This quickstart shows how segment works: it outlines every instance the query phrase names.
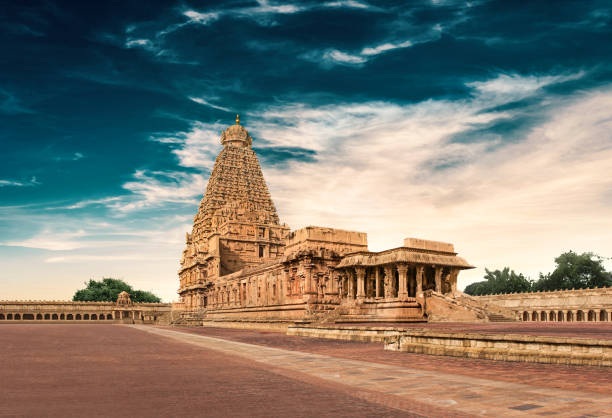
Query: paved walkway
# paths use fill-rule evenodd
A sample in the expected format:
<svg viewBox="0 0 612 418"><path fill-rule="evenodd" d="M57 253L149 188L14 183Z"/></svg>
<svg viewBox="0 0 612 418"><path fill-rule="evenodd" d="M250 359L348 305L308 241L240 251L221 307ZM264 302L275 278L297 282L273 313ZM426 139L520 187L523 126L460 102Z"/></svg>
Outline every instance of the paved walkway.
<svg viewBox="0 0 612 418"><path fill-rule="evenodd" d="M612 397L608 394L566 390L493 380L446 373L401 367L371 362L275 348L249 344L167 329L142 326L134 326L138 329L175 340L243 358L266 366L269 370L300 380L314 378L330 384L341 385L354 396L387 406L415 412L421 411L428 415L437 410L449 415L460 414L482 416L521 416L550 415L566 417L591 416L612 416Z"/></svg>

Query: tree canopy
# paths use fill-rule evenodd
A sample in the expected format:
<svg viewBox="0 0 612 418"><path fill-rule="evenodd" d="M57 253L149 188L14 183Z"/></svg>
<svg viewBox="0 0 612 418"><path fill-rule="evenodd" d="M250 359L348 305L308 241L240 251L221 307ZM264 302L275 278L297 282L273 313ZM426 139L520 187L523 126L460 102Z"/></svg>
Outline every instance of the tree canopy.
<svg viewBox="0 0 612 418"><path fill-rule="evenodd" d="M502 270L491 271L485 268L485 281L476 282L471 284L466 287L464 292L470 295L483 295L499 293L526 292L530 291L532 283L521 274L516 273L508 267L506 267Z"/></svg>
<svg viewBox="0 0 612 418"><path fill-rule="evenodd" d="M108 301L113 302L117 300L118 294L124 291L130 294L131 302L143 303L141 302L156 303L161 302L160 298L149 291L135 290L128 284L119 279L109 278L104 278L98 282L92 279L85 283L86 287L76 291L73 297L73 301Z"/></svg>
<svg viewBox="0 0 612 418"><path fill-rule="evenodd" d="M545 291L569 289L577 289L603 287L608 287L612 286L612 273L606 271L603 265L603 258L590 252L579 254L569 251L555 258L556 267L553 272L545 275L540 273L540 279L533 283L533 291Z"/></svg>
<svg viewBox="0 0 612 418"><path fill-rule="evenodd" d="M562 254L555 259L556 267L553 272L546 274L540 273L538 281L533 281L515 272L507 266L502 270L491 271L485 268L486 274L483 281L470 284L465 288L464 292L470 295L483 295L505 293L515 293L535 291L547 291L607 287L612 287L612 273L605 270L602 257L590 252L580 254L570 251Z"/></svg>

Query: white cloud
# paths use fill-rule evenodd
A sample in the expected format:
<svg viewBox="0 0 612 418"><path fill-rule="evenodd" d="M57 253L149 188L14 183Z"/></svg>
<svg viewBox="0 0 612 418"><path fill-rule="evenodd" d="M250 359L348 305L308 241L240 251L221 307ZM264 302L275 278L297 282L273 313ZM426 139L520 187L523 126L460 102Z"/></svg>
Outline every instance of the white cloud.
<svg viewBox="0 0 612 418"><path fill-rule="evenodd" d="M522 99L531 95L541 88L548 85L578 79L584 76L584 72L564 75L538 75L523 76L516 74L501 74L494 78L489 80L467 83L467 86L476 90L481 97L491 100L505 100L510 101Z"/></svg>
<svg viewBox="0 0 612 418"><path fill-rule="evenodd" d="M389 51L395 49L402 48L406 48L412 46L413 44L410 40L398 43L385 43L375 47L365 48L361 51L361 54L366 56L377 55L383 52Z"/></svg>
<svg viewBox="0 0 612 418"><path fill-rule="evenodd" d="M287 14L291 14L299 12L303 10L303 8L295 5L285 4L276 5L270 4L270 2L266 0L257 0L259 6L253 8L249 8L247 13L268 13Z"/></svg>
<svg viewBox="0 0 612 418"><path fill-rule="evenodd" d="M194 97L189 97L189 99L193 101L202 105L209 106L209 107L228 112L230 112L230 109L217 105L211 103L202 98Z"/></svg>
<svg viewBox="0 0 612 418"><path fill-rule="evenodd" d="M202 13L192 10L188 10L183 13L188 18L190 22L199 24L206 25L219 19L219 13L216 12Z"/></svg>
<svg viewBox="0 0 612 418"><path fill-rule="evenodd" d="M72 232L66 232L54 231L48 228L28 239L17 241L13 241L3 242L1 245L41 249L53 251L58 251L73 250L78 248L82 248L85 244L80 240L87 236L86 232L82 229Z"/></svg>
<svg viewBox="0 0 612 418"><path fill-rule="evenodd" d="M32 176L30 180L28 181L0 179L0 187L29 187L39 185L41 184L37 179L35 176Z"/></svg>
<svg viewBox="0 0 612 418"><path fill-rule="evenodd" d="M152 41L148 39L134 39L128 38L128 39L124 45L128 48L142 48L150 51L154 51L157 49Z"/></svg>
<svg viewBox="0 0 612 418"><path fill-rule="evenodd" d="M121 199L117 202L110 204L109 207L122 212L126 212L148 208L163 205L169 203L197 203L197 197L203 194L206 185L206 181L202 175L197 173L169 172L138 170L133 175L134 180L124 183L123 188L131 192L132 195Z"/></svg>
<svg viewBox="0 0 612 418"><path fill-rule="evenodd" d="M97 205L103 205L120 200L120 197L110 197L106 198L98 199L93 199L81 201L74 204L63 207L65 209L80 209L84 208L88 206Z"/></svg>
<svg viewBox="0 0 612 418"><path fill-rule="evenodd" d="M328 2L323 5L326 7L335 7L333 8L340 7L354 8L363 9L367 9L371 7L371 6L366 3L360 2L353 0L346 0L342 1L338 1Z"/></svg>
<svg viewBox="0 0 612 418"><path fill-rule="evenodd" d="M71 255L51 257L44 260L45 263L71 263L80 262L103 261L141 261L145 262L151 259L151 254L125 254L123 255ZM161 259L167 261L172 261L176 259L176 257L166 257ZM158 262L161 258L157 258Z"/></svg>
<svg viewBox="0 0 612 418"><path fill-rule="evenodd" d="M319 63L323 66L336 65L361 65L378 55L399 49L409 48L417 44L433 41L440 38L442 32L442 28L440 24L436 24L430 29L419 35L415 36L411 39L407 40L391 42L385 42L379 45L362 48L360 52L356 54L338 50L339 49L328 49L323 51L319 50L309 51L300 55L299 58L314 62Z"/></svg>
<svg viewBox="0 0 612 418"><path fill-rule="evenodd" d="M360 64L364 63L368 60L358 55L351 55L341 51L334 49L332 49L325 52L322 57L324 60L338 63L347 64Z"/></svg>

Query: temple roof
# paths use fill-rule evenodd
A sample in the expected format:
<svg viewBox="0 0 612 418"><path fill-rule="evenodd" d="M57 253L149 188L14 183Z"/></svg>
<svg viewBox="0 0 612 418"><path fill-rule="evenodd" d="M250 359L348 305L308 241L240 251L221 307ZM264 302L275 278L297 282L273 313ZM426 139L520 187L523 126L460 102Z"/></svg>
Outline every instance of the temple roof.
<svg viewBox="0 0 612 418"><path fill-rule="evenodd" d="M337 268L361 266L365 267L396 263L424 264L431 265L439 265L451 267L456 267L460 269L470 269L474 268L462 258L457 256L453 253L449 253L438 251L421 250L413 248L401 247L380 252L359 252L348 254L342 258Z"/></svg>

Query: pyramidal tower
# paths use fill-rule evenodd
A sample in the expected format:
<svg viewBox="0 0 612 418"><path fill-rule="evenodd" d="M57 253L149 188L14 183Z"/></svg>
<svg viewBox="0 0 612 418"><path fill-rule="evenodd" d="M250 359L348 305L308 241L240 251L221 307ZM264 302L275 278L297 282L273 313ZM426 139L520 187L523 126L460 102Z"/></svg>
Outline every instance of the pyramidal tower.
<svg viewBox="0 0 612 418"><path fill-rule="evenodd" d="M289 233L288 226L280 224L277 212L269 192L256 154L251 147L252 139L247 130L241 125L237 115L236 123L222 132L220 139L223 148L217 157L203 198L194 219L193 232L186 234L186 245L181 261L179 272L180 283L179 294L183 300L193 301L192 306L204 302L205 290L216 283L220 277L254 266L274 261L283 255L284 242Z"/></svg>

